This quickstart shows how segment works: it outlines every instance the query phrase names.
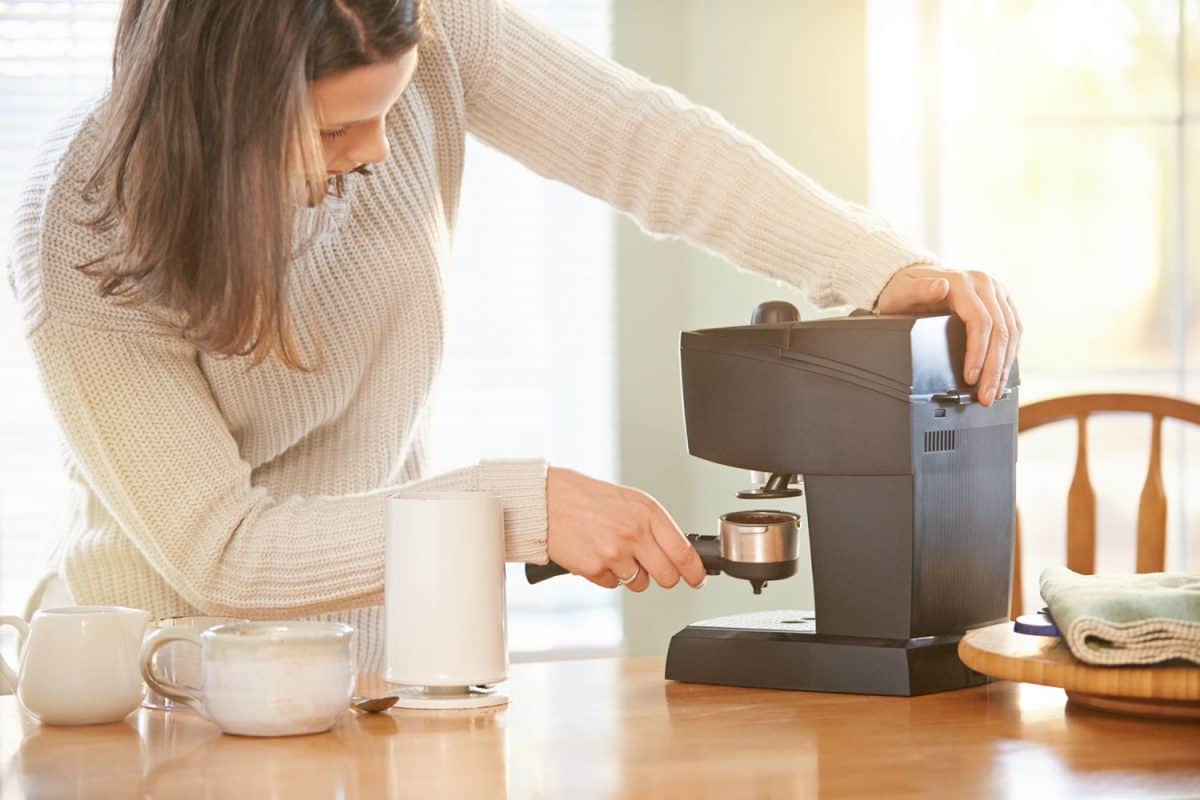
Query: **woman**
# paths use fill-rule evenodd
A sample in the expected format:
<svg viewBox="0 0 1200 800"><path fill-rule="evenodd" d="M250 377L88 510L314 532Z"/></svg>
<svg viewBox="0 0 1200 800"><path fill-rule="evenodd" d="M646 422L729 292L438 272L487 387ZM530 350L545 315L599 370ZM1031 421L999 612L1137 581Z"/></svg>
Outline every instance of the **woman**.
<svg viewBox="0 0 1200 800"><path fill-rule="evenodd" d="M269 618L335 616L359 626L364 667L379 665L385 499L415 489L483 489L503 498L508 559L543 563L548 557L602 586L701 585L704 570L674 522L650 496L535 460L495 461L423 480L420 430L442 344L440 267L449 257L467 131L546 175L609 201L650 231L686 237L744 267L807 287L818 304L850 303L888 313L949 309L964 317L969 333L966 375L990 404L1015 355L1021 324L1003 288L984 274L940 268L867 211L832 197L717 115L579 47L500 0L191 0L126 0L119 25L111 90L52 139L22 203L12 276L30 344L66 441L78 508L59 571L77 602L131 604L161 615L206 614Z"/></svg>

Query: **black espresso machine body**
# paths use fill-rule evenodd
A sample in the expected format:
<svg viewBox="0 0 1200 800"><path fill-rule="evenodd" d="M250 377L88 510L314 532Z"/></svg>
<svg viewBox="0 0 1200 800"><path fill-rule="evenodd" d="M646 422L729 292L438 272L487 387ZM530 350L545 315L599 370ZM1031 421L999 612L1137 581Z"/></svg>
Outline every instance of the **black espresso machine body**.
<svg viewBox="0 0 1200 800"><path fill-rule="evenodd" d="M682 681L761 687L897 695L913 695L983 683L984 677L967 669L955 655L958 641L967 629L1005 620L1009 611L1013 546L1019 372L1014 364L1006 389L990 408L978 403L974 387L964 381L965 330L954 316L856 316L700 330L681 335L681 371L687 443L690 454L729 466L773 474L776 489L803 475L816 611L756 612L694 623L671 638L665 677Z"/></svg>

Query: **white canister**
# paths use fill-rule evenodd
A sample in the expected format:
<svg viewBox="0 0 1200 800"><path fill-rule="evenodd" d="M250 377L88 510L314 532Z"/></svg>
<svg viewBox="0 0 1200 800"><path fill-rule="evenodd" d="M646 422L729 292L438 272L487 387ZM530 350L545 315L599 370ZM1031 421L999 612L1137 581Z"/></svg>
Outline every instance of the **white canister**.
<svg viewBox="0 0 1200 800"><path fill-rule="evenodd" d="M471 697L471 687L495 684L507 678L507 654L503 506L498 498L481 492L432 492L388 498L386 520L385 608L386 612L385 678L388 682L422 688L427 695L443 698L431 705L489 705L482 696Z"/></svg>

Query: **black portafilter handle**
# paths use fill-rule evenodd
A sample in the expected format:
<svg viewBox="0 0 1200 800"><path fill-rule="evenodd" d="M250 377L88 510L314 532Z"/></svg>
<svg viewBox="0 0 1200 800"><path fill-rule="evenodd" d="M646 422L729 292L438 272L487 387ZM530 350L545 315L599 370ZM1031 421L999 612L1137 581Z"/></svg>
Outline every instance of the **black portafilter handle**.
<svg viewBox="0 0 1200 800"><path fill-rule="evenodd" d="M686 537L701 557L706 573L714 575L721 573L724 562L720 555L719 542L719 537L714 535L687 534ZM568 574L568 570L551 561L544 565L525 564L525 572L528 583L534 584L559 575Z"/></svg>
<svg viewBox="0 0 1200 800"><path fill-rule="evenodd" d="M569 571L552 561L547 562L549 563L543 565L526 563L525 568L525 575L529 584L536 584L559 575L568 574Z"/></svg>

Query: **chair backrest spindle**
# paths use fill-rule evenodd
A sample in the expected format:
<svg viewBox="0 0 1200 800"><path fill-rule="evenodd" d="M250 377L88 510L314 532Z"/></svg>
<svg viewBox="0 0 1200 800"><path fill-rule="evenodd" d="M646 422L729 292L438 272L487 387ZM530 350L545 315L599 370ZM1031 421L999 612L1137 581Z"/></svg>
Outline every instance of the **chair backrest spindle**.
<svg viewBox="0 0 1200 800"><path fill-rule="evenodd" d="M1167 502L1163 484L1161 464L1162 416L1155 413L1153 417L1150 456L1146 479L1140 496L1138 515L1137 572L1161 571L1165 562L1165 548L1167 513Z"/></svg>
<svg viewBox="0 0 1200 800"><path fill-rule="evenodd" d="M1075 470L1068 494L1067 513L1067 566L1077 572L1089 574L1094 572L1095 549L1095 518L1096 498L1090 479L1088 464L1087 412L1079 412L1077 416L1078 434Z"/></svg>

